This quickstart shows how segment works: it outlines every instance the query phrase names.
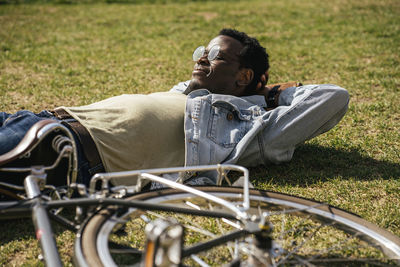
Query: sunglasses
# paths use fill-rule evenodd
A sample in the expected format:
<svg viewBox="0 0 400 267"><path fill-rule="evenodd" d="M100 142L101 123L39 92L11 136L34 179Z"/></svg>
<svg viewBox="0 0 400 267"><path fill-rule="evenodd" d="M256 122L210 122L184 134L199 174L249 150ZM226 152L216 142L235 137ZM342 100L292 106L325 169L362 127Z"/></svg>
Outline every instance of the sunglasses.
<svg viewBox="0 0 400 267"><path fill-rule="evenodd" d="M207 57L208 61L213 61L218 55L220 50L220 46L218 45L213 45L209 51L208 50ZM197 47L193 53L193 61L197 62L200 58L204 57L204 56L206 53L206 48L203 46L199 46L198 49Z"/></svg>

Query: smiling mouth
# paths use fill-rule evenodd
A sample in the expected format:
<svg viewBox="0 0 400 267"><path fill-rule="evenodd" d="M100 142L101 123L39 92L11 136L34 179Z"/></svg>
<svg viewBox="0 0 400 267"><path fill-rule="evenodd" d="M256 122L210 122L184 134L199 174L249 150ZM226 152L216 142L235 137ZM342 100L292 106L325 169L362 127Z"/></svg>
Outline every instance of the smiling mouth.
<svg viewBox="0 0 400 267"><path fill-rule="evenodd" d="M210 70L206 68L202 68L198 66L195 66L193 72L191 73L196 74L203 74L208 75L210 72Z"/></svg>
<svg viewBox="0 0 400 267"><path fill-rule="evenodd" d="M193 70L192 74L202 74L206 75L207 74L204 70L196 69L194 70Z"/></svg>

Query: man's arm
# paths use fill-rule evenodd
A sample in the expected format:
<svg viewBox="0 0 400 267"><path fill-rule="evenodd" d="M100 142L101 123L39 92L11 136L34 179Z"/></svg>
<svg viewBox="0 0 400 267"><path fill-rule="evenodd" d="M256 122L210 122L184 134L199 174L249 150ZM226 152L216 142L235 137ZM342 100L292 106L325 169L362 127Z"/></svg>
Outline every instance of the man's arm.
<svg viewBox="0 0 400 267"><path fill-rule="evenodd" d="M271 84L267 86L264 85L263 89L258 92L260 95L264 95L267 105L266 110L271 110L279 106L279 99L280 93L288 88L293 87L298 87L302 86L302 84L297 82L287 82L285 83Z"/></svg>
<svg viewBox="0 0 400 267"><path fill-rule="evenodd" d="M276 163L288 161L292 158L296 145L327 131L339 122L347 110L349 99L349 93L344 89L335 85L306 85L308 86L292 87L283 90L278 90L276 101L277 107L266 114L265 121L265 126L258 141L262 152L264 161L268 161ZM265 95L268 95L270 88L265 90Z"/></svg>

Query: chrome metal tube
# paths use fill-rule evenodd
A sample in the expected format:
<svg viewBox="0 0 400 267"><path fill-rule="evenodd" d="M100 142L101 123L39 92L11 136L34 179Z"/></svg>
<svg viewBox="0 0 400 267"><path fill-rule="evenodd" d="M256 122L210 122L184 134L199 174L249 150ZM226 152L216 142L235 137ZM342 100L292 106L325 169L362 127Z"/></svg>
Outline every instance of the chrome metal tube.
<svg viewBox="0 0 400 267"><path fill-rule="evenodd" d="M58 251L55 240L53 236L53 232L51 227L49 218L46 210L41 204L41 200L36 198L36 203L32 211L32 217L36 232L36 237L40 242L42 250L43 255L47 266L56 266L54 267L62 266L62 264Z"/></svg>
<svg viewBox="0 0 400 267"><path fill-rule="evenodd" d="M146 176L141 175L146 173L156 175L160 174L186 172L201 172L205 171L214 170L218 171L219 175L218 174L217 186L222 184L223 177L222 173L226 171L235 171L242 172L244 177L243 198L243 210L248 210L250 206L249 195L249 172L247 168L241 166L229 164L219 164L217 165L210 165L192 166L184 167L162 168L139 170L126 171L109 173L101 173L95 174L92 178L90 182L89 189L89 194L94 194L95 192L96 183L101 180L103 186L107 186L110 179L114 179L132 177L139 177L136 185L140 185L142 179L146 178ZM179 183L165 179L166 178L158 177L164 181L169 181L171 185L179 184ZM180 190L186 191L186 188L191 188L186 186ZM136 193L141 189L138 186Z"/></svg>
<svg viewBox="0 0 400 267"><path fill-rule="evenodd" d="M146 173L140 175L149 179L156 182L164 184L172 188L176 189L193 194L208 200L212 201L221 205L229 209L235 213L237 215L238 219L247 219L248 216L246 212L244 212L231 203L223 199L216 197L212 195L188 186L171 181L152 174Z"/></svg>

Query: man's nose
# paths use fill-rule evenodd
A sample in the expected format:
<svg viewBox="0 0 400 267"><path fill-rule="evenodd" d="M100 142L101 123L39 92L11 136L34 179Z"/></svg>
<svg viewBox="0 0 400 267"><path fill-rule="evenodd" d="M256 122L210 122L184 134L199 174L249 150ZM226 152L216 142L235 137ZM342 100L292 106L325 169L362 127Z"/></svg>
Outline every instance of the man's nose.
<svg viewBox="0 0 400 267"><path fill-rule="evenodd" d="M210 64L209 60L208 59L208 54L204 53L203 56L200 57L197 62L199 64Z"/></svg>

